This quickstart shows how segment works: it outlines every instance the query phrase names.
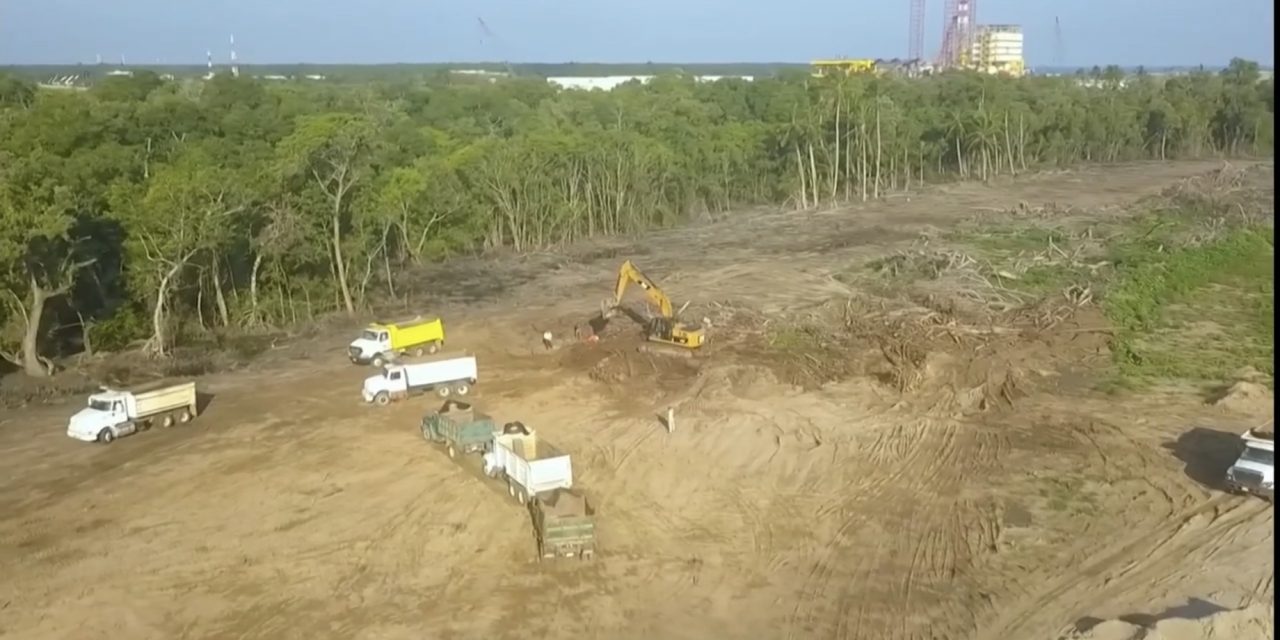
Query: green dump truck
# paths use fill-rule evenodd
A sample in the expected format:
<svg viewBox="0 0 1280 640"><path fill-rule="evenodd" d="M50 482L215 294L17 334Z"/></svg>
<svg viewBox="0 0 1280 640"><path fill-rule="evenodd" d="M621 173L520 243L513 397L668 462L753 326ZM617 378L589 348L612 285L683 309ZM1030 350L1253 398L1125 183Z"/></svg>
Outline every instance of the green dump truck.
<svg viewBox="0 0 1280 640"><path fill-rule="evenodd" d="M537 494L529 503L535 532L539 561L567 558L592 559L595 550L594 510L584 493L576 489L557 489Z"/></svg>
<svg viewBox="0 0 1280 640"><path fill-rule="evenodd" d="M471 404L448 399L439 410L430 412L423 417L421 423L421 431L424 439L430 442L443 445L450 458L456 457L458 453L486 453L491 447L496 433L501 432L490 416L473 410Z"/></svg>

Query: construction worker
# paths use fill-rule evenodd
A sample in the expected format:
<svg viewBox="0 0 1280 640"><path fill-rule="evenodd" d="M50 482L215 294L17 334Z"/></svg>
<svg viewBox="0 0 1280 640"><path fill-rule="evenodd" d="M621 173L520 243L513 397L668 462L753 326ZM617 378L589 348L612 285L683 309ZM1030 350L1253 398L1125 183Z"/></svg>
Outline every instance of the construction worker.
<svg viewBox="0 0 1280 640"><path fill-rule="evenodd" d="M543 332L542 337L542 342L546 350L551 350L553 347L553 337L552 332L548 330Z"/></svg>

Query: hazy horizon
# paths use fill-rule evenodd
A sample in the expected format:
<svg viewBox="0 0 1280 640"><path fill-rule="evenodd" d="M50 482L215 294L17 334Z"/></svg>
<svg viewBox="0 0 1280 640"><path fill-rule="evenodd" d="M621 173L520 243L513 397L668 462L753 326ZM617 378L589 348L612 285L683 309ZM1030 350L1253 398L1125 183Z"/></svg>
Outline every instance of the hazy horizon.
<svg viewBox="0 0 1280 640"><path fill-rule="evenodd" d="M94 63L100 54L104 63L139 65L204 65L206 49L212 51L216 64L228 62L232 33L241 64L464 64L470 61L503 61L515 64L597 63L602 64L668 64L801 63L827 57L901 58L906 56L907 0L862 7L830 0L795 0L787 4L728 0L623 2L609 7L578 0L549 3L476 0L468 3L382 0L375 12L332 0L275 0L269 4L224 0L216 6L185 5L159 0L134 0L125 7L109 7L84 0L45 0L0 9L0 65ZM1273 4L1259 0L1243 0L1229 11L1208 11L1190 0L1168 0L1156 12L1146 0L1085 0L1058 8L1045 1L981 0L978 22L1020 24L1025 32L1027 64L1040 67L1143 66L1153 67L1220 66L1235 56L1273 66ZM932 57L940 42L943 0L929 0L925 54ZM1054 18L1061 22L1062 46L1056 44Z"/></svg>

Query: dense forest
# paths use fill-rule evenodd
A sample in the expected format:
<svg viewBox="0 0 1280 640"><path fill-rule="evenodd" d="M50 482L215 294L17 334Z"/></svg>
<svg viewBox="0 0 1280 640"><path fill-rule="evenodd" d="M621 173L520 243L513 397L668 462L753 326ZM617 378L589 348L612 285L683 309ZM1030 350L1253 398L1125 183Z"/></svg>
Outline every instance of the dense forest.
<svg viewBox="0 0 1280 640"><path fill-rule="evenodd" d="M357 314L379 297L396 297L397 273L413 265L477 250L533 250L598 235L623 234L679 223L693 214L767 202L800 209L867 199L941 180L981 179L1085 162L1270 154L1273 142L1273 89L1254 63L1237 60L1220 72L1160 78L1106 72L1082 78L1000 78L954 73L916 80L881 77L811 78L802 73L706 83L673 73L606 92L561 91L539 80L374 82L361 84L267 83L222 74L208 81L165 81L151 72L107 79L87 91L42 90L16 77L0 77L0 353L32 376L45 376L68 349L119 349L140 340L148 353L161 357L183 339L213 332L266 330L332 312Z"/></svg>

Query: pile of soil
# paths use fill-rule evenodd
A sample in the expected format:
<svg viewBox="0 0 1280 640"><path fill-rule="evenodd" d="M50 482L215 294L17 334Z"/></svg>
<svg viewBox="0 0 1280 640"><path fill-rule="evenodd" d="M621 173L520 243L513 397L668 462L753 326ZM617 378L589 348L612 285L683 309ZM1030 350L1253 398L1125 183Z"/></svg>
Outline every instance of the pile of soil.
<svg viewBox="0 0 1280 640"><path fill-rule="evenodd" d="M660 386L671 384L679 384L686 385L699 374L699 363L696 359L641 352L627 346L607 350L591 367L588 374L591 379L604 384L633 390L639 380L649 381Z"/></svg>
<svg viewBox="0 0 1280 640"><path fill-rule="evenodd" d="M1274 406L1273 392L1265 385L1267 378L1264 374L1250 368L1245 368L1235 374L1236 382L1224 389L1210 400L1210 404L1228 411L1248 415L1262 415L1271 412Z"/></svg>
<svg viewBox="0 0 1280 640"><path fill-rule="evenodd" d="M879 381L896 389L906 401L920 401L942 411L969 413L1011 407L1021 398L1033 392L1037 383L1063 367L1105 362L1108 349L1106 332L1094 330L1106 325L1100 313L1091 306L1056 314L1052 323L1045 323L1039 315L1032 317L1024 313L1003 314L981 323L958 322L935 315L926 317L926 321L900 320L884 330L868 334L880 348L883 360L872 369Z"/></svg>
<svg viewBox="0 0 1280 640"><path fill-rule="evenodd" d="M1105 621L1085 631L1065 636L1060 640L1216 640L1220 639L1241 640L1268 640L1274 637L1274 605L1270 603L1259 603L1246 608L1223 611L1198 619L1172 618L1159 621L1149 626L1142 626L1116 619Z"/></svg>
<svg viewBox="0 0 1280 640"><path fill-rule="evenodd" d="M1265 413L1275 406L1272 392L1264 386L1253 382L1241 381L1230 386L1218 397L1211 403L1215 406L1236 413L1253 415Z"/></svg>

